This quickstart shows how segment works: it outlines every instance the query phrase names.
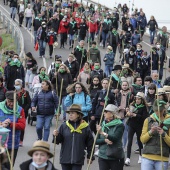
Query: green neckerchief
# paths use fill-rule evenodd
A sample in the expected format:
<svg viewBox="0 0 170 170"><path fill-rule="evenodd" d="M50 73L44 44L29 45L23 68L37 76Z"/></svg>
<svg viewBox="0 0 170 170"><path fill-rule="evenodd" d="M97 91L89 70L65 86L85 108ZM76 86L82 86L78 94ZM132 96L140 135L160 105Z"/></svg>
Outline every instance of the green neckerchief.
<svg viewBox="0 0 170 170"><path fill-rule="evenodd" d="M75 129L69 122L70 121L66 121L66 125L70 128L71 132L70 130L71 133L77 132L78 133L82 133L82 129L86 128L88 125L88 123L86 121L82 120L79 126Z"/></svg>
<svg viewBox="0 0 170 170"><path fill-rule="evenodd" d="M132 86L139 88L143 87L141 86L143 85L132 84Z"/></svg>
<svg viewBox="0 0 170 170"><path fill-rule="evenodd" d="M49 77L45 74L46 75L39 74L39 76L42 81L45 80L49 80Z"/></svg>
<svg viewBox="0 0 170 170"><path fill-rule="evenodd" d="M119 77L114 73L113 72L112 76L116 81L120 83L121 81Z"/></svg>
<svg viewBox="0 0 170 170"><path fill-rule="evenodd" d="M20 61L14 62L13 60L8 64L11 66L15 66L20 67L21 66L21 62Z"/></svg>
<svg viewBox="0 0 170 170"><path fill-rule="evenodd" d="M4 73L4 69L0 66L0 72L3 73Z"/></svg>
<svg viewBox="0 0 170 170"><path fill-rule="evenodd" d="M95 48L91 47L91 49L98 50L98 49L97 45Z"/></svg>
<svg viewBox="0 0 170 170"><path fill-rule="evenodd" d="M42 19L43 18L36 17L35 19L39 20L40 22Z"/></svg>
<svg viewBox="0 0 170 170"><path fill-rule="evenodd" d="M168 38L167 34L161 31L160 30L160 34L164 36L166 37L164 38Z"/></svg>
<svg viewBox="0 0 170 170"><path fill-rule="evenodd" d="M2 101L4 102L0 102L0 109L6 114L13 114L14 112L14 110L12 109L8 109L6 105L6 100ZM20 113L18 112L18 108L19 106L17 101L16 105L16 109L15 114L18 119L20 117Z"/></svg>
<svg viewBox="0 0 170 170"><path fill-rule="evenodd" d="M61 11L60 15L64 16L64 15Z"/></svg>
<svg viewBox="0 0 170 170"><path fill-rule="evenodd" d="M103 21L107 24L107 25L111 23L111 22L110 18L108 21L107 19Z"/></svg>
<svg viewBox="0 0 170 170"><path fill-rule="evenodd" d="M153 113L152 115L161 125L161 126L164 130L168 130L170 127L170 117L166 119L162 122L158 117L156 113Z"/></svg>
<svg viewBox="0 0 170 170"><path fill-rule="evenodd" d="M70 22L71 25L72 23L72 28L74 28L76 23L77 22Z"/></svg>
<svg viewBox="0 0 170 170"><path fill-rule="evenodd" d="M144 107L144 105L142 104L139 105L135 103L135 110L139 110L137 109Z"/></svg>
<svg viewBox="0 0 170 170"><path fill-rule="evenodd" d="M103 121L102 126L102 131L106 130L105 129L106 127L109 131L110 130L109 126L110 127L117 125L122 124L122 121L119 119L115 119L113 120L108 123L105 122L107 121Z"/></svg>
<svg viewBox="0 0 170 170"><path fill-rule="evenodd" d="M116 30L112 31L112 33L116 36L118 34Z"/></svg>
<svg viewBox="0 0 170 170"><path fill-rule="evenodd" d="M81 52L82 52L82 56L85 57L84 52L84 48L82 48L79 46L75 47Z"/></svg>

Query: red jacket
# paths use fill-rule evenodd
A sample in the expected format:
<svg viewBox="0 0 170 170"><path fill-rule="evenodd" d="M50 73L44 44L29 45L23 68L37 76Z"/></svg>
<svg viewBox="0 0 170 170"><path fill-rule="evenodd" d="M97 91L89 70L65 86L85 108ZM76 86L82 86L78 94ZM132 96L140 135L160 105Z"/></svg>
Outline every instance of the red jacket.
<svg viewBox="0 0 170 170"><path fill-rule="evenodd" d="M98 29L97 22L93 22L89 21L88 23L87 21L87 25L89 29L88 31L91 33L97 32Z"/></svg>
<svg viewBox="0 0 170 170"><path fill-rule="evenodd" d="M77 23L77 27L79 28L80 27L81 19L82 18L76 18L75 16L75 20Z"/></svg>
<svg viewBox="0 0 170 170"><path fill-rule="evenodd" d="M62 20L59 25L59 27L58 34L63 33L67 33L68 29L68 26L69 22L65 22Z"/></svg>

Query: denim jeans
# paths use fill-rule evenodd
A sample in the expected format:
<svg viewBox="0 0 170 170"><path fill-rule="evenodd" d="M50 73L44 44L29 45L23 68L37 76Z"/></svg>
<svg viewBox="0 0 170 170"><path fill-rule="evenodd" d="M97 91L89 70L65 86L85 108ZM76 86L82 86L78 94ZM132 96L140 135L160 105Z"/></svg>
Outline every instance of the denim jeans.
<svg viewBox="0 0 170 170"><path fill-rule="evenodd" d="M89 36L90 42L94 41L95 33L96 32L91 32Z"/></svg>
<svg viewBox="0 0 170 170"><path fill-rule="evenodd" d="M32 18L33 17L25 17L26 21L26 29L28 25L29 30L31 28Z"/></svg>
<svg viewBox="0 0 170 170"><path fill-rule="evenodd" d="M50 132L50 127L52 119L54 115L37 115L37 120L36 129L38 137L38 139L42 140L41 139L43 138L43 141L48 141L49 136ZM44 129L44 134L43 131L43 127Z"/></svg>
<svg viewBox="0 0 170 170"><path fill-rule="evenodd" d="M110 76L111 72L112 72L113 66L111 65L105 65L105 71L106 77Z"/></svg>
<svg viewBox="0 0 170 170"><path fill-rule="evenodd" d="M42 40L39 40L39 55L41 56L45 56L45 54L46 42Z"/></svg>
<svg viewBox="0 0 170 170"><path fill-rule="evenodd" d="M105 47L106 40L108 37L108 33L105 33L103 30L102 32L102 37L103 43L103 47Z"/></svg>
<svg viewBox="0 0 170 170"><path fill-rule="evenodd" d="M154 39L155 35L155 31L150 31L149 29L150 35L150 43L153 44Z"/></svg>
<svg viewBox="0 0 170 170"><path fill-rule="evenodd" d="M37 31L34 31L34 46L36 44L37 40Z"/></svg>
<svg viewBox="0 0 170 170"><path fill-rule="evenodd" d="M15 19L16 11L17 13L17 8L16 7L12 7L10 8L11 18Z"/></svg>
<svg viewBox="0 0 170 170"><path fill-rule="evenodd" d="M128 139L128 130L127 119L125 119L124 118L123 123L125 127L123 135L123 148L126 148L127 143Z"/></svg>
<svg viewBox="0 0 170 170"><path fill-rule="evenodd" d="M156 161L152 160L142 157L141 170L162 170L162 162L160 161ZM168 162L163 162L163 170L168 170Z"/></svg>
<svg viewBox="0 0 170 170"><path fill-rule="evenodd" d="M35 74L33 74L31 70L27 69L26 73L25 82L28 83L30 90L32 87L32 83L34 76L35 78Z"/></svg>

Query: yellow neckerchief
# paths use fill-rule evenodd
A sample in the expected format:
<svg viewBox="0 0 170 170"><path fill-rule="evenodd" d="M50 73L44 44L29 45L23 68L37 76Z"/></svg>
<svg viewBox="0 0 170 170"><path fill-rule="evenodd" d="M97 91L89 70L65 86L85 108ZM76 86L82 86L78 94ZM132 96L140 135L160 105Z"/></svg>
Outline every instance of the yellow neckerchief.
<svg viewBox="0 0 170 170"><path fill-rule="evenodd" d="M74 127L68 122L70 121L66 121L66 125L70 128L72 134L73 132L82 133L82 129L86 128L88 125L88 123L86 121L82 120L80 124L77 128L78 129L74 129Z"/></svg>

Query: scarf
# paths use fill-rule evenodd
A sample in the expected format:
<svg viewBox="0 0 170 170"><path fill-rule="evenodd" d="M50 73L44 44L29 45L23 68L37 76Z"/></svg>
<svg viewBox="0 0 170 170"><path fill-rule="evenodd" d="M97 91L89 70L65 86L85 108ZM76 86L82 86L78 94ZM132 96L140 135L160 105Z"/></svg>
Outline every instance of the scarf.
<svg viewBox="0 0 170 170"><path fill-rule="evenodd" d="M18 94L18 101L21 97L22 103L23 106L24 102L24 98L27 97L25 89L24 89L19 93Z"/></svg>
<svg viewBox="0 0 170 170"><path fill-rule="evenodd" d="M81 52L82 52L82 56L85 57L84 52L84 48L82 48L79 46L75 47Z"/></svg>
<svg viewBox="0 0 170 170"><path fill-rule="evenodd" d="M105 19L104 21L107 25L111 23L111 22L110 18L109 20Z"/></svg>
<svg viewBox="0 0 170 170"><path fill-rule="evenodd" d="M140 108L144 107L144 105L142 104L139 105L135 103L135 107L134 112L135 112Z"/></svg>
<svg viewBox="0 0 170 170"><path fill-rule="evenodd" d="M21 66L21 62L20 61L14 62L13 60L8 64L11 66L15 66L20 67Z"/></svg>
<svg viewBox="0 0 170 170"><path fill-rule="evenodd" d="M77 128L78 129L74 129L74 127L68 122L70 121L66 121L66 125L70 128L70 132L72 133L77 132L78 133L82 133L82 129L86 128L88 125L88 123L86 121L82 120L80 124Z"/></svg>
<svg viewBox="0 0 170 170"><path fill-rule="evenodd" d="M115 74L113 72L112 76L116 81L120 83L121 81L119 77Z"/></svg>
<svg viewBox="0 0 170 170"><path fill-rule="evenodd" d="M42 81L45 80L49 80L49 77L45 74L46 75L39 74L39 76Z"/></svg>
<svg viewBox="0 0 170 170"><path fill-rule="evenodd" d="M133 84L131 85L137 88L141 88L143 86L141 85Z"/></svg>
<svg viewBox="0 0 170 170"><path fill-rule="evenodd" d="M98 49L97 45L96 47L90 49L98 50Z"/></svg>
<svg viewBox="0 0 170 170"><path fill-rule="evenodd" d="M117 125L122 124L122 121L119 119L115 119L107 123L105 122L107 121L103 121L102 126L102 131L106 130L105 129L106 127L109 131L110 130L109 126L110 127Z"/></svg>
<svg viewBox="0 0 170 170"><path fill-rule="evenodd" d="M73 26L71 27L74 28L76 23L77 22L71 22L69 23Z"/></svg>
<svg viewBox="0 0 170 170"><path fill-rule="evenodd" d="M13 114L14 113L13 109L11 109L7 108L6 104L6 100L2 101L4 102L0 102L0 108L4 113L5 114ZM15 115L18 119L20 117L20 113L18 111L18 107L19 109L18 101L16 104L16 108Z"/></svg>
<svg viewBox="0 0 170 170"><path fill-rule="evenodd" d="M167 34L162 31L160 31L160 34L164 36L166 37L164 38L168 38Z"/></svg>
<svg viewBox="0 0 170 170"><path fill-rule="evenodd" d="M170 127L170 117L168 118L163 121L160 120L156 113L154 113L152 114L153 118L157 119L155 120L158 121L160 123L160 127L164 129L164 130L168 130Z"/></svg>
<svg viewBox="0 0 170 170"><path fill-rule="evenodd" d="M118 34L116 30L112 31L112 32L114 35L115 36Z"/></svg>

